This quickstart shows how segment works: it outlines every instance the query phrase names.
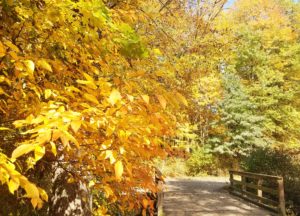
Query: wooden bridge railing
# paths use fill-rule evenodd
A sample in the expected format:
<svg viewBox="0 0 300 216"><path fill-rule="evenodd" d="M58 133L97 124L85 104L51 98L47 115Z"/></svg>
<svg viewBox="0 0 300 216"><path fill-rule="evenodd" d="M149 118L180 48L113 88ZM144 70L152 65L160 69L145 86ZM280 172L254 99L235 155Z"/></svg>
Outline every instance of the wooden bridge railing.
<svg viewBox="0 0 300 216"><path fill-rule="evenodd" d="M284 191L283 178L279 176L266 175L262 174L253 173L247 172L237 171L229 170L230 178L230 183L231 193L238 196L248 200L252 202L267 208L277 211L279 215L286 216L285 206Z"/></svg>

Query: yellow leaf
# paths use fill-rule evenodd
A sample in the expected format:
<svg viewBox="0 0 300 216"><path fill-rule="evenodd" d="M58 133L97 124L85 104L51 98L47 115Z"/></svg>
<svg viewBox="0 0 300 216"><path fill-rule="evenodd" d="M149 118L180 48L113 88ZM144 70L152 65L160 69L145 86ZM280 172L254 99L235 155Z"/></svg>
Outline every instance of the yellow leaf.
<svg viewBox="0 0 300 216"><path fill-rule="evenodd" d="M113 190L108 186L104 186L103 188L105 192L105 194L107 198L114 194Z"/></svg>
<svg viewBox="0 0 300 216"><path fill-rule="evenodd" d="M125 152L124 146L123 148L122 146L119 148L120 154L124 154Z"/></svg>
<svg viewBox="0 0 300 216"><path fill-rule="evenodd" d="M119 91L115 89L111 91L111 93L108 100L112 105L116 104L117 101L118 103L119 99L120 101L122 97Z"/></svg>
<svg viewBox="0 0 300 216"><path fill-rule="evenodd" d="M0 131L5 130L12 130L10 128L4 127L0 127Z"/></svg>
<svg viewBox="0 0 300 216"><path fill-rule="evenodd" d="M188 103L185 97L179 93L176 93L177 99L178 97L180 101L186 106L188 106Z"/></svg>
<svg viewBox="0 0 300 216"><path fill-rule="evenodd" d="M18 178L14 178L10 179L10 180L8 184L8 186L10 193L14 194L14 191L17 190L20 184L20 182Z"/></svg>
<svg viewBox="0 0 300 216"><path fill-rule="evenodd" d="M46 130L40 133L39 134L36 140L37 142L37 144L43 144L49 142L51 139L52 131L48 129L49 130Z"/></svg>
<svg viewBox="0 0 300 216"><path fill-rule="evenodd" d="M11 86L11 81L9 79L2 75L1 77L0 75L0 84L2 82L6 82L7 85Z"/></svg>
<svg viewBox="0 0 300 216"><path fill-rule="evenodd" d="M35 161L37 161L41 159L45 154L45 147L43 146L36 146L34 151L35 157Z"/></svg>
<svg viewBox="0 0 300 216"><path fill-rule="evenodd" d="M15 59L15 61L19 59L19 57L17 53L13 51L10 51L9 54L12 58L14 61Z"/></svg>
<svg viewBox="0 0 300 216"><path fill-rule="evenodd" d="M134 97L131 95L127 95L128 98L130 102L133 102L134 101Z"/></svg>
<svg viewBox="0 0 300 216"><path fill-rule="evenodd" d="M77 83L81 84L86 85L93 89L97 89L97 87L93 79L92 81L90 80L76 80Z"/></svg>
<svg viewBox="0 0 300 216"><path fill-rule="evenodd" d="M0 95L5 94L4 90L0 87Z"/></svg>
<svg viewBox="0 0 300 216"><path fill-rule="evenodd" d="M68 147L69 145L69 141L63 134L60 138L62 143L64 147Z"/></svg>
<svg viewBox="0 0 300 216"><path fill-rule="evenodd" d="M32 206L35 208L37 207L38 203L38 198L32 198L31 201Z"/></svg>
<svg viewBox="0 0 300 216"><path fill-rule="evenodd" d="M20 128L24 126L26 123L26 121L22 120L17 120L13 122L13 124L16 128Z"/></svg>
<svg viewBox="0 0 300 216"><path fill-rule="evenodd" d="M91 180L88 185L90 187L94 186L95 184L96 183L92 180Z"/></svg>
<svg viewBox="0 0 300 216"><path fill-rule="evenodd" d="M117 161L115 164L114 169L115 167L115 176L117 181L120 181L123 173L123 165L121 161Z"/></svg>
<svg viewBox="0 0 300 216"><path fill-rule="evenodd" d="M133 72L129 74L128 75L129 78L137 77L142 76L144 76L146 72L144 71L136 71L138 72Z"/></svg>
<svg viewBox="0 0 300 216"><path fill-rule="evenodd" d="M113 125L109 125L106 130L106 135L107 137L111 136L114 132L115 130L115 126Z"/></svg>
<svg viewBox="0 0 300 216"><path fill-rule="evenodd" d="M76 132L80 129L81 125L81 122L82 124L81 120L76 120L71 122L71 127L75 134L76 133L78 133Z"/></svg>
<svg viewBox="0 0 300 216"><path fill-rule="evenodd" d="M102 142L101 147L102 149L106 149L110 147L112 143L112 140L111 139L107 139L109 140L104 140L106 141Z"/></svg>
<svg viewBox="0 0 300 216"><path fill-rule="evenodd" d="M29 182L27 182L24 186L25 192L26 190L27 197L34 198L38 198L39 196L39 192L37 187L33 184Z"/></svg>
<svg viewBox="0 0 300 216"><path fill-rule="evenodd" d="M149 139L145 137L144 139L147 145L150 145L151 143Z"/></svg>
<svg viewBox="0 0 300 216"><path fill-rule="evenodd" d="M45 60L39 60L37 63L37 65L41 68L46 70L50 72L52 72L52 68L50 64Z"/></svg>
<svg viewBox="0 0 300 216"><path fill-rule="evenodd" d="M46 89L44 93L45 99L47 99L51 96L52 92L50 89Z"/></svg>
<svg viewBox="0 0 300 216"><path fill-rule="evenodd" d="M57 154L57 149L55 143L51 141L50 143L51 145L51 151L55 157Z"/></svg>
<svg viewBox="0 0 300 216"><path fill-rule="evenodd" d="M35 65L33 61L29 60L25 60L24 63L26 67L28 72L30 72L31 75L32 73L32 76L35 68Z"/></svg>
<svg viewBox="0 0 300 216"><path fill-rule="evenodd" d="M52 135L52 141L56 141L58 139L62 136L62 132L58 130L53 130Z"/></svg>
<svg viewBox="0 0 300 216"><path fill-rule="evenodd" d="M162 71L155 71L156 76L164 77L162 76L164 76L164 72Z"/></svg>
<svg viewBox="0 0 300 216"><path fill-rule="evenodd" d="M40 199L38 199L38 203L37 208L40 209L41 209L43 205L43 201Z"/></svg>
<svg viewBox="0 0 300 216"><path fill-rule="evenodd" d="M84 98L94 103L99 104L99 103L96 97L93 95L85 93L83 96Z"/></svg>
<svg viewBox="0 0 300 216"><path fill-rule="evenodd" d="M86 79L86 80L94 82L94 79L89 75L87 73L83 73L83 74Z"/></svg>
<svg viewBox="0 0 300 216"><path fill-rule="evenodd" d="M40 100L41 96L40 93L40 89L39 89L35 87L31 87L31 88L35 93L38 97ZM33 75L32 74L32 76L33 76Z"/></svg>
<svg viewBox="0 0 300 216"><path fill-rule="evenodd" d="M19 48L11 42L9 40L5 40L4 43L5 45L9 47L9 48L15 52L19 52Z"/></svg>
<svg viewBox="0 0 300 216"><path fill-rule="evenodd" d="M67 183L69 183L70 184L75 182L75 179L73 177L69 177L71 178L68 178Z"/></svg>
<svg viewBox="0 0 300 216"><path fill-rule="evenodd" d="M95 67L92 66L91 69L93 72L94 73L97 75L99 75L99 70Z"/></svg>
<svg viewBox="0 0 300 216"><path fill-rule="evenodd" d="M12 154L12 160L14 160L19 157L32 151L35 149L35 146L31 144L24 144L22 145L21 145L14 150Z"/></svg>
<svg viewBox="0 0 300 216"><path fill-rule="evenodd" d="M38 189L40 196L43 200L47 202L48 200L48 196L46 192L42 189L38 187Z"/></svg>
<svg viewBox="0 0 300 216"><path fill-rule="evenodd" d="M9 96L0 86L0 95L4 95L9 97Z"/></svg>
<svg viewBox="0 0 300 216"><path fill-rule="evenodd" d="M61 113L65 112L65 107L64 106L60 106L57 111Z"/></svg>
<svg viewBox="0 0 300 216"><path fill-rule="evenodd" d="M77 92L79 93L81 91L79 89L73 86L67 86L69 87L65 87L67 91L74 92L72 91Z"/></svg>
<svg viewBox="0 0 300 216"><path fill-rule="evenodd" d="M71 135L68 131L63 131L63 136L67 141L68 139L68 143L70 141L74 143L77 147L79 147L79 143L78 142L75 138L75 137Z"/></svg>
<svg viewBox="0 0 300 216"><path fill-rule="evenodd" d="M156 95L157 98L160 104L163 108L164 110L166 107L166 103L167 105L165 98L161 95Z"/></svg>
<svg viewBox="0 0 300 216"><path fill-rule="evenodd" d="M154 49L153 50L154 54L157 55L162 55L161 51L159 50L161 49L156 48Z"/></svg>
<svg viewBox="0 0 300 216"><path fill-rule="evenodd" d="M109 158L110 159L110 163L113 164L116 160L114 156L113 151L109 150L108 150L104 153L106 154L105 159Z"/></svg>
<svg viewBox="0 0 300 216"><path fill-rule="evenodd" d="M149 104L149 96L147 95L142 95L143 100L148 104Z"/></svg>

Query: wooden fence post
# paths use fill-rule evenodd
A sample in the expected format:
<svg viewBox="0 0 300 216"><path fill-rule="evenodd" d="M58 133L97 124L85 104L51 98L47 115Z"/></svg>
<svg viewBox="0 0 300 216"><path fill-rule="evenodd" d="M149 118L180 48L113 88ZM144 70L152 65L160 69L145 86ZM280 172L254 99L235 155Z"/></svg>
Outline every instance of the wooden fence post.
<svg viewBox="0 0 300 216"><path fill-rule="evenodd" d="M245 176L241 176L242 188L242 194L245 195L243 192L245 192L247 188L246 185L247 181L247 177Z"/></svg>
<svg viewBox="0 0 300 216"><path fill-rule="evenodd" d="M258 186L257 191L257 196L259 197L263 197L263 194L261 189L259 188L261 187L263 183L263 179L258 179L257 186ZM259 200L259 203L261 203L261 200Z"/></svg>
<svg viewBox="0 0 300 216"><path fill-rule="evenodd" d="M278 208L280 213L280 215L285 216L286 216L285 205L284 193L284 189L283 178L277 180L278 184L278 190L279 204Z"/></svg>
<svg viewBox="0 0 300 216"><path fill-rule="evenodd" d="M230 190L233 190L233 174L230 170L229 174L230 172Z"/></svg>

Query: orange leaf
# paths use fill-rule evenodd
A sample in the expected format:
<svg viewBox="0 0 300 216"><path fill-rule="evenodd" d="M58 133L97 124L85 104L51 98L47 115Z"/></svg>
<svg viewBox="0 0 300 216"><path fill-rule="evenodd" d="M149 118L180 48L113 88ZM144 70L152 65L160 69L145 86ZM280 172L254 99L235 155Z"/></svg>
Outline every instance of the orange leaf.
<svg viewBox="0 0 300 216"><path fill-rule="evenodd" d="M148 200L147 199L143 199L142 202L143 207L145 210L148 206Z"/></svg>
<svg viewBox="0 0 300 216"><path fill-rule="evenodd" d="M96 97L93 95L85 93L83 96L84 98L96 104L100 104L99 103Z"/></svg>
<svg viewBox="0 0 300 216"><path fill-rule="evenodd" d="M156 95L157 98L160 104L163 108L164 110L166 107L166 105L167 103L165 99L162 95Z"/></svg>
<svg viewBox="0 0 300 216"><path fill-rule="evenodd" d="M0 58L4 56L5 56L6 52L6 50L3 44L0 42Z"/></svg>

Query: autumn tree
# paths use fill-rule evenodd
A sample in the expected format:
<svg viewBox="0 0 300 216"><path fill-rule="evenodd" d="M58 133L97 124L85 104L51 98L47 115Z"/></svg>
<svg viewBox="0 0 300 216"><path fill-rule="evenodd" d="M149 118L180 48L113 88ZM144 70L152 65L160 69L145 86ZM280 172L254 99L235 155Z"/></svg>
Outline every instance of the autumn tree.
<svg viewBox="0 0 300 216"><path fill-rule="evenodd" d="M150 161L153 157L163 156L165 145L160 137L172 135L176 120L173 110L182 107L186 102L183 96L174 89L170 91L165 83L160 81L164 76L153 72L160 61L160 54L136 33L135 23L145 15L138 16L137 12L141 6L141 2L104 2L100 0L86 1L59 1L55 0L35 1L23 0L21 1L2 1L0 14L2 22L0 31L1 83L0 93L1 127L1 148L0 179L4 186L4 193L9 193L28 196L34 209L45 206L44 213L55 215L88 215L92 213L100 215L108 214L107 203L115 203L116 208L123 211L135 208L153 209L153 202L143 193L139 193L136 187L156 192L153 180L153 170ZM93 210L90 204L90 190L96 190L98 195ZM180 98L174 101L174 94ZM26 214L15 209L16 213Z"/></svg>
<svg viewBox="0 0 300 216"><path fill-rule="evenodd" d="M299 66L299 32L297 29L299 22L299 4L289 1L278 1L274 0L262 1L252 1L240 0L235 4L234 8L226 13L220 22L223 24L221 28L226 38L232 38L231 58L225 64L234 68L237 74L246 88L249 99L256 107L257 114L264 117L264 134L270 141L275 148L284 148L296 147L299 140L298 132L294 129L299 127L300 118L299 120L298 92Z"/></svg>

